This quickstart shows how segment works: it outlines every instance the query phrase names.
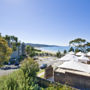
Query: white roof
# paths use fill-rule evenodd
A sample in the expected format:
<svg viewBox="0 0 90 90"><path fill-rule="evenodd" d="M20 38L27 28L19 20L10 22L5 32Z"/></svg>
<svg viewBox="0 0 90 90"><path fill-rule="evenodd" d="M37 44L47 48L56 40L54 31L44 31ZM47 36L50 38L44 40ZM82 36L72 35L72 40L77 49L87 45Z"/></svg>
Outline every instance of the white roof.
<svg viewBox="0 0 90 90"><path fill-rule="evenodd" d="M90 61L89 58L88 58L83 55L80 57L78 57L79 60L86 61Z"/></svg>
<svg viewBox="0 0 90 90"><path fill-rule="evenodd" d="M80 52L79 52L75 55L79 56L86 55L84 53Z"/></svg>
<svg viewBox="0 0 90 90"><path fill-rule="evenodd" d="M72 60L77 61L78 61L78 57L74 55L66 54L65 56L59 59L59 60L68 61Z"/></svg>
<svg viewBox="0 0 90 90"><path fill-rule="evenodd" d="M90 52L89 53L88 51L87 56L90 56Z"/></svg>
<svg viewBox="0 0 90 90"><path fill-rule="evenodd" d="M70 62L65 62L61 65L57 67L69 69L76 70L84 72L90 73L90 65L84 64L79 62L73 61L68 61Z"/></svg>
<svg viewBox="0 0 90 90"><path fill-rule="evenodd" d="M76 54L72 51L67 54L75 55L73 54Z"/></svg>

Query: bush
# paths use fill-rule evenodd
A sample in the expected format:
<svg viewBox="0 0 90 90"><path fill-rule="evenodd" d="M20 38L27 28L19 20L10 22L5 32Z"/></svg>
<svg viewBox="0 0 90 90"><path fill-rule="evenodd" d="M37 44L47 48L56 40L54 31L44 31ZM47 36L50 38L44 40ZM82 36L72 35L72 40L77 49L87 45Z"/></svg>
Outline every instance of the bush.
<svg viewBox="0 0 90 90"><path fill-rule="evenodd" d="M22 65L21 68L22 72L23 70L24 75L27 75L29 77L35 77L36 76L36 72L40 71L39 70L39 66L33 59L29 58L28 58L24 60Z"/></svg>
<svg viewBox="0 0 90 90"><path fill-rule="evenodd" d="M71 89L61 85L55 86L51 86L45 89L40 87L39 85L38 87L36 76L36 74L39 69L38 65L35 61L30 58L28 58L24 60L22 64L21 69L18 70L7 76L0 77L0 90L67 90L65 89L70 90L71 90Z"/></svg>
<svg viewBox="0 0 90 90"><path fill-rule="evenodd" d="M8 90L6 89L11 90L19 90L19 85L17 81L17 79L16 81L13 77L9 77L6 82L5 86L5 90Z"/></svg>
<svg viewBox="0 0 90 90"><path fill-rule="evenodd" d="M57 57L60 58L62 57L62 55L60 51L59 50L56 54Z"/></svg>
<svg viewBox="0 0 90 90"><path fill-rule="evenodd" d="M24 60L22 64L21 69L19 69L19 70L14 72L10 75L0 78L0 90L41 90L38 88L40 88L37 83L36 80L37 82L36 77L36 72L39 71L39 68L37 63L30 58L28 58Z"/></svg>

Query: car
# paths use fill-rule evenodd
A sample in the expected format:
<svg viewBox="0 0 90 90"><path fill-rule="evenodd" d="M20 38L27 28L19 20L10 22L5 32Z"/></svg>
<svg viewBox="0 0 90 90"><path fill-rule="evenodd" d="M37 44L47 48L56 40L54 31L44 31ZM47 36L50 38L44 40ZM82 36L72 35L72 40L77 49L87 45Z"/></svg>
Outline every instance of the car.
<svg viewBox="0 0 90 90"><path fill-rule="evenodd" d="M8 70L12 68L8 66L3 67L0 69L4 70Z"/></svg>
<svg viewBox="0 0 90 90"><path fill-rule="evenodd" d="M40 67L40 69L45 69L47 66L47 64L42 64Z"/></svg>

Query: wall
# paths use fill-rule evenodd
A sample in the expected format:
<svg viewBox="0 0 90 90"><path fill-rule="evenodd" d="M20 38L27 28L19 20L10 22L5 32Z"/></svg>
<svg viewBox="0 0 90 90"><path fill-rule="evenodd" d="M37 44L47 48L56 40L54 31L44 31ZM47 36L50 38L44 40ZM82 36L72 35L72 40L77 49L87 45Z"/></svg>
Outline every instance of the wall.
<svg viewBox="0 0 90 90"><path fill-rule="evenodd" d="M65 82L69 85L74 86L78 88L80 87L81 88L90 88L90 77L85 76L76 74L74 74L66 72L65 75Z"/></svg>
<svg viewBox="0 0 90 90"><path fill-rule="evenodd" d="M47 79L53 76L53 67L51 65L45 69L45 71L44 78Z"/></svg>
<svg viewBox="0 0 90 90"><path fill-rule="evenodd" d="M68 72L63 73L61 72L54 72L54 79L55 81L60 83L64 83L71 86L82 89L89 89L90 90L90 77L88 76L89 77L77 74L75 74Z"/></svg>
<svg viewBox="0 0 90 90"><path fill-rule="evenodd" d="M65 73L60 72L58 73L59 72L54 72L54 81L59 82L63 84L65 83Z"/></svg>

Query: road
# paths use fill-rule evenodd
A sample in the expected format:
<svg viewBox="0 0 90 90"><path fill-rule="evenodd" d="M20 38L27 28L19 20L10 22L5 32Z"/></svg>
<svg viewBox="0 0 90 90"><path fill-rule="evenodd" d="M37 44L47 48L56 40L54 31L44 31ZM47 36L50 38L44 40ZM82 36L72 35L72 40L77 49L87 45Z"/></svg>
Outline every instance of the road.
<svg viewBox="0 0 90 90"><path fill-rule="evenodd" d="M0 76L8 75L9 74L15 71L20 67L12 65L11 65L7 65L2 68L0 68Z"/></svg>

